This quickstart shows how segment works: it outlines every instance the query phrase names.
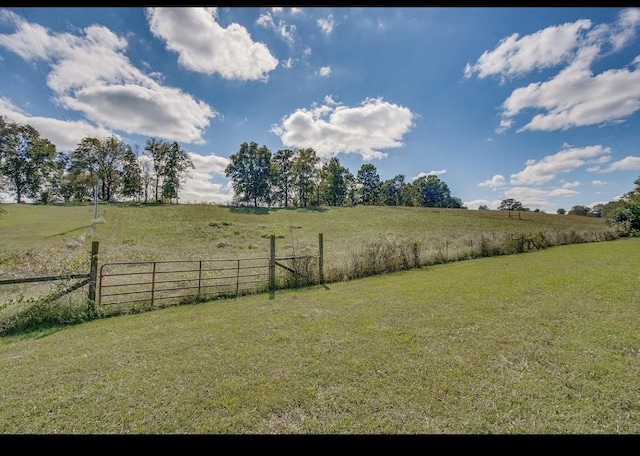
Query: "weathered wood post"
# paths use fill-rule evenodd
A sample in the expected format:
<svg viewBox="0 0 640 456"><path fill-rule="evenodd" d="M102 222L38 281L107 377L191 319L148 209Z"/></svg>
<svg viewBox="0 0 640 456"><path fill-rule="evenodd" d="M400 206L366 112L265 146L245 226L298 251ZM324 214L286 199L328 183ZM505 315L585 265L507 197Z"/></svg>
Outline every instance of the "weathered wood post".
<svg viewBox="0 0 640 456"><path fill-rule="evenodd" d="M318 241L319 243L319 258L318 262L319 272L319 280L320 284L324 284L323 263L323 233L319 233Z"/></svg>
<svg viewBox="0 0 640 456"><path fill-rule="evenodd" d="M92 244L91 257L89 279L88 304L88 312L90 316L94 316L96 312L96 295L97 277L98 261L99 241L93 241Z"/></svg>
<svg viewBox="0 0 640 456"><path fill-rule="evenodd" d="M269 270L269 289L272 293L275 289L275 235L270 235L270 247Z"/></svg>

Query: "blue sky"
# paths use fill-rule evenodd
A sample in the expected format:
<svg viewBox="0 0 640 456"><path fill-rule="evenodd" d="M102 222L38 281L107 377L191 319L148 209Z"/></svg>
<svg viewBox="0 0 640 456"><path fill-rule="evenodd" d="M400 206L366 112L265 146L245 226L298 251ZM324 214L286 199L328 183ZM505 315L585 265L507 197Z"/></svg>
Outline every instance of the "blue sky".
<svg viewBox="0 0 640 456"><path fill-rule="evenodd" d="M149 137L179 142L196 166L181 192L180 203L229 203L233 193L223 170L242 143L253 141L272 150L312 147L323 158L337 157L354 175L365 162L375 165L382 181L402 173L408 183L424 174L436 174L469 209L496 208L503 199L516 198L526 207L547 212L611 201L633 189L640 172L640 8L417 7L413 8L234 8L13 8L0 9L0 114L19 124L30 124L62 150L73 150L82 138L116 135L141 151Z"/></svg>

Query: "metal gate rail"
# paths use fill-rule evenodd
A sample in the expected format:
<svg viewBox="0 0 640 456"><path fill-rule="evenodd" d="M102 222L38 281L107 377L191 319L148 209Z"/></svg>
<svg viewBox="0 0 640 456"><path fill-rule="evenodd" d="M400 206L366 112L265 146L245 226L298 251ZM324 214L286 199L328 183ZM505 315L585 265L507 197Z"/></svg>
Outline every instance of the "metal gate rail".
<svg viewBox="0 0 640 456"><path fill-rule="evenodd" d="M242 291L255 291L268 286L269 272L269 258L242 258L238 259L217 259L105 263L100 267L98 303L102 306L142 303L147 303L153 306L162 300L208 297L219 295L237 295Z"/></svg>

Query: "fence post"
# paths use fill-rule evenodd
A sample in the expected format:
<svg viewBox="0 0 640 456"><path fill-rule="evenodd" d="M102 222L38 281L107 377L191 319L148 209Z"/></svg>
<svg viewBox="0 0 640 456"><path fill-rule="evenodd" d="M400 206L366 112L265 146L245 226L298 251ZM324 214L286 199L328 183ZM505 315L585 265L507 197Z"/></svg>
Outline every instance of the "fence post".
<svg viewBox="0 0 640 456"><path fill-rule="evenodd" d="M275 235L270 235L270 248L269 271L269 290L272 291L275 289Z"/></svg>
<svg viewBox="0 0 640 456"><path fill-rule="evenodd" d="M320 284L324 284L323 263L323 233L319 233L318 241L319 243L319 258L318 262L319 268L319 278Z"/></svg>
<svg viewBox="0 0 640 456"><path fill-rule="evenodd" d="M93 240L92 245L90 267L89 280L88 303L88 312L90 316L95 315L96 309L96 291L98 258L99 242Z"/></svg>

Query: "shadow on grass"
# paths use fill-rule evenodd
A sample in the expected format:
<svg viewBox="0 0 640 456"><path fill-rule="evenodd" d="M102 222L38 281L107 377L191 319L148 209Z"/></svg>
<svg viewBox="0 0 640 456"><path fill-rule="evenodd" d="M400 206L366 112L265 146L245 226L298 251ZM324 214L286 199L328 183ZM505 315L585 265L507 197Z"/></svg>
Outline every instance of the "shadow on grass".
<svg viewBox="0 0 640 456"><path fill-rule="evenodd" d="M70 233L81 230L83 230L87 229L91 227L91 225L88 225L84 226L69 230L68 231L55 234L45 237L45 239L47 239L58 236L63 236Z"/></svg>
<svg viewBox="0 0 640 456"><path fill-rule="evenodd" d="M248 214L261 215L267 215L272 212L285 211L312 212L323 212L327 211L327 208L321 206L317 206L277 208L256 207L246 206L229 206L229 210L234 213Z"/></svg>

